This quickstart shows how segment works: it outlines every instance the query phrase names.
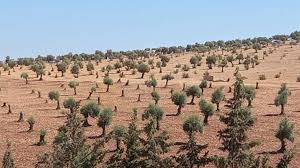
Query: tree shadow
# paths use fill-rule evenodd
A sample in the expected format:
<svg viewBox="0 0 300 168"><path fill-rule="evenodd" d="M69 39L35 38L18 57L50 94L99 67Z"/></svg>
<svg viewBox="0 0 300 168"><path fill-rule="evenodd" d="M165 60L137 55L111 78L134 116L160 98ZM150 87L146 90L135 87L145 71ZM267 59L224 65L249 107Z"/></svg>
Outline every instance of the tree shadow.
<svg viewBox="0 0 300 168"><path fill-rule="evenodd" d="M180 116L177 114L166 114L166 116Z"/></svg>
<svg viewBox="0 0 300 168"><path fill-rule="evenodd" d="M282 114L265 114L267 115L263 115L266 116L280 116Z"/></svg>
<svg viewBox="0 0 300 168"><path fill-rule="evenodd" d="M270 151L257 153L260 154L277 154L282 153L278 150L274 151Z"/></svg>

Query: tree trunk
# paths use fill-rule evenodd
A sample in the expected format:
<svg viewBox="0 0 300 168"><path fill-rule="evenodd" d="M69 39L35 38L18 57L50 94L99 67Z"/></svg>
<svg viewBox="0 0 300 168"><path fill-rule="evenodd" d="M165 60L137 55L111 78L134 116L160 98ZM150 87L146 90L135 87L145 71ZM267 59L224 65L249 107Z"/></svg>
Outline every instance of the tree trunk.
<svg viewBox="0 0 300 168"><path fill-rule="evenodd" d="M29 130L27 131L32 131L33 129L33 124L30 124L29 126Z"/></svg>
<svg viewBox="0 0 300 168"><path fill-rule="evenodd" d="M248 107L252 107L252 101L250 100L248 100Z"/></svg>
<svg viewBox="0 0 300 168"><path fill-rule="evenodd" d="M24 113L20 112L18 122L20 122L24 121L23 114Z"/></svg>
<svg viewBox="0 0 300 168"><path fill-rule="evenodd" d="M219 103L216 103L217 107L217 111L219 111Z"/></svg>
<svg viewBox="0 0 300 168"><path fill-rule="evenodd" d="M182 106L179 106L177 112L176 116L177 115L178 117L181 113Z"/></svg>
<svg viewBox="0 0 300 168"><path fill-rule="evenodd" d="M118 139L116 139L116 147L118 151L120 148L120 140Z"/></svg>
<svg viewBox="0 0 300 168"><path fill-rule="evenodd" d="M166 88L168 84L168 82L169 80L167 78L165 85Z"/></svg>
<svg viewBox="0 0 300 168"><path fill-rule="evenodd" d="M233 62L232 61L231 64L233 68L234 66Z"/></svg>
<svg viewBox="0 0 300 168"><path fill-rule="evenodd" d="M223 69L224 67L222 65L222 72L224 72Z"/></svg>
<svg viewBox="0 0 300 168"><path fill-rule="evenodd" d="M156 130L160 130L160 124L157 118L156 123Z"/></svg>
<svg viewBox="0 0 300 168"><path fill-rule="evenodd" d="M62 70L62 78L64 76L64 72Z"/></svg>
<svg viewBox="0 0 300 168"><path fill-rule="evenodd" d="M25 78L26 82L27 85L28 83L28 78Z"/></svg>
<svg viewBox="0 0 300 168"><path fill-rule="evenodd" d="M77 95L77 91L75 86L74 89L74 95Z"/></svg>
<svg viewBox="0 0 300 168"><path fill-rule="evenodd" d="M144 78L144 74L146 73L142 73L141 79L142 78Z"/></svg>
<svg viewBox="0 0 300 168"><path fill-rule="evenodd" d="M281 104L281 111L280 115L284 115L284 104Z"/></svg>
<svg viewBox="0 0 300 168"><path fill-rule="evenodd" d="M90 99L93 92L89 92L89 95L87 99L89 100Z"/></svg>
<svg viewBox="0 0 300 168"><path fill-rule="evenodd" d="M85 117L84 121L82 126L84 127L88 127L91 126L88 122L88 117Z"/></svg>
<svg viewBox="0 0 300 168"><path fill-rule="evenodd" d="M106 134L106 127L104 126L102 126L102 135L100 136L105 136Z"/></svg>
<svg viewBox="0 0 300 168"><path fill-rule="evenodd" d="M286 149L286 145L284 140L281 140L281 149L280 147L279 152L283 153Z"/></svg>
<svg viewBox="0 0 300 168"><path fill-rule="evenodd" d="M57 108L55 109L59 110L60 108L60 102L61 101L57 100Z"/></svg>
<svg viewBox="0 0 300 168"><path fill-rule="evenodd" d="M45 139L44 141L45 136L44 135L40 135L39 145L40 143L40 145L45 143Z"/></svg>
<svg viewBox="0 0 300 168"><path fill-rule="evenodd" d="M40 79L38 80L42 81L43 80L42 76L43 78L43 74L40 74Z"/></svg>
<svg viewBox="0 0 300 168"><path fill-rule="evenodd" d="M190 104L194 104L194 97L196 96L192 95L192 98Z"/></svg>
<svg viewBox="0 0 300 168"><path fill-rule="evenodd" d="M110 85L107 85L107 89L106 92L109 92L109 89Z"/></svg>
<svg viewBox="0 0 300 168"><path fill-rule="evenodd" d="M205 88L201 87L202 95L204 93L204 89Z"/></svg>
<svg viewBox="0 0 300 168"><path fill-rule="evenodd" d="M204 117L204 121L203 121L206 126L208 123L208 115L205 115Z"/></svg>

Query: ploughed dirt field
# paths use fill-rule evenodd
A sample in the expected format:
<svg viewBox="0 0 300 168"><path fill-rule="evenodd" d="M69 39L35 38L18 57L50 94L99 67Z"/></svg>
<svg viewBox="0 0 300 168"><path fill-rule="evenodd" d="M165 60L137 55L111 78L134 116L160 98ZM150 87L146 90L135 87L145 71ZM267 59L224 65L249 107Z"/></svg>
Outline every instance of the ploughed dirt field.
<svg viewBox="0 0 300 168"><path fill-rule="evenodd" d="M237 65L240 67L240 73L245 77L244 84L254 86L259 81L259 88L256 92L256 97L252 103L253 114L257 119L255 125L249 134L251 140L257 141L261 144L253 149L253 153L268 153L280 149L280 141L274 136L279 123L284 116L278 116L281 108L274 105L274 99L282 83L287 83L292 93L285 108L286 114L291 122L295 124L295 140L293 144L288 143L288 148L295 146L295 156L290 166L299 168L300 160L300 83L296 81L300 73L300 44L291 48L288 44L277 49L263 59L263 51L270 49L264 48L258 52L260 64L245 70L243 64L238 65L238 61L234 61L234 67L229 63L222 74L221 68L216 66L209 70L205 62L205 58L202 59L202 65L193 69L189 61L194 54L190 53L178 55L174 54L167 66L162 68L162 73L159 73L159 68L152 69L141 79L141 73L132 74L128 71L121 69L126 76L118 84L119 75L115 70L111 70L110 77L114 80L114 84L110 87L110 92L105 92L107 87L103 83L104 72L100 69L110 63L111 65L117 60L109 61L105 60L97 66L94 62L95 68L94 75L89 75L85 66L75 80L69 69L63 78L58 71L58 77L54 78L57 71L55 65L51 76L46 73L52 69L48 63L43 81L38 80L34 72L27 67L20 68L16 67L14 73L11 69L11 75L1 69L2 73L0 77L0 103L6 102L11 105L12 114L7 114L9 107L0 107L0 158L2 158L5 150L7 140L11 141L14 159L18 168L24 168L33 167L37 154L51 150L52 141L57 132L57 128L63 124L66 118L64 114L70 110L66 109L56 110L56 102L50 100L46 103L49 91L58 90L61 95L61 106L64 99L72 96L78 100L82 100L81 105L85 105L90 88L98 83L99 87L92 96L91 100L97 101L97 96L101 97L102 106L114 108L115 105L119 109L114 115L112 123L108 128L108 132L114 125L121 124L127 125L133 108L137 107L140 126L144 126L141 117L144 110L152 100L151 95L152 89L143 84L152 73L158 81L157 91L161 97L159 104L164 110L166 114L175 114L177 109L170 99L170 90L178 91L182 89L184 83L188 86L195 84L199 85L203 77L203 73L207 71L217 80L225 80L212 82L212 88L205 88L203 97L207 100L211 100L211 95L215 88L223 86L226 94L226 99L232 98L232 93L228 93L228 87L233 84L234 80L233 74ZM161 129L169 131L171 141L184 141L187 137L182 128L183 121L192 114L196 114L203 118L198 106L199 98L195 98L195 105L185 105L180 116L165 116L161 123ZM209 125L205 126L203 134L197 134L198 143L209 144L208 150L210 155L223 153L218 149L221 145L216 133L224 127L218 117L230 110L223 105L227 103L221 102L219 111L209 118ZM169 81L168 87L164 88L165 82L160 76L174 71L177 64L185 64L190 65L189 78L182 78L183 71L179 67L179 73L173 74L176 79ZM88 118L92 127L85 128L87 137L102 134L96 123L96 119ZM36 120L33 132L27 132L29 126L27 122L17 122L20 111L24 112L24 120L33 115ZM39 140L39 131L42 127L47 130L46 145L42 146L33 145ZM67 86L72 79L80 82L75 97L73 90ZM268 154L271 165L275 166L282 154ZM19 77L22 72L29 72L29 84L25 85L25 80ZM258 80L260 74L265 74L266 80ZM38 98L37 91L41 91L42 98ZM141 94L141 102L137 102L138 94ZM121 97L122 87L125 91L125 96ZM129 86L123 86L129 78ZM244 55L255 50L246 50ZM273 77L281 72L281 76L277 78ZM95 72L100 72L97 80ZM136 90L138 84L140 84L140 89ZM32 93L32 89L37 92Z"/></svg>

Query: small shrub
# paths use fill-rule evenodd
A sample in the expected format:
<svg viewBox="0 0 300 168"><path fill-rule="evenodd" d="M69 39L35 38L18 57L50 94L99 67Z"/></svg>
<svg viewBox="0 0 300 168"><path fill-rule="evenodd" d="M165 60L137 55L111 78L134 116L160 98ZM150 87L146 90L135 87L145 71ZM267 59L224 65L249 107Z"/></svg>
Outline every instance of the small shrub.
<svg viewBox="0 0 300 168"><path fill-rule="evenodd" d="M189 74L187 73L183 73L182 76L184 78L189 78Z"/></svg>
<svg viewBox="0 0 300 168"><path fill-rule="evenodd" d="M297 82L300 82L300 76L297 77Z"/></svg>
<svg viewBox="0 0 300 168"><path fill-rule="evenodd" d="M190 69L188 65L185 64L182 68L183 71L189 71L189 69Z"/></svg>
<svg viewBox="0 0 300 168"><path fill-rule="evenodd" d="M179 73L179 69L177 69L173 71L174 74L178 74Z"/></svg>
<svg viewBox="0 0 300 168"><path fill-rule="evenodd" d="M259 75L259 80L266 80L266 76L263 74L261 75Z"/></svg>
<svg viewBox="0 0 300 168"><path fill-rule="evenodd" d="M174 67L177 68L181 68L181 64L178 64Z"/></svg>

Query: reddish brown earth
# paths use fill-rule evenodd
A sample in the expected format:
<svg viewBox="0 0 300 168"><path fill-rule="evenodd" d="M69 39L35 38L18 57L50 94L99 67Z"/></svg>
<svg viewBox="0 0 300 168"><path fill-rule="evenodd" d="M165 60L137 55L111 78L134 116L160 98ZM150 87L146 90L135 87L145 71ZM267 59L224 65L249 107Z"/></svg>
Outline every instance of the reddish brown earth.
<svg viewBox="0 0 300 168"><path fill-rule="evenodd" d="M0 107L0 158L2 158L6 147L6 140L12 141L12 148L16 166L20 168L24 168L33 167L37 154L51 150L51 143L58 127L62 125L65 120L64 113L69 111L67 109L55 110L56 106L56 102L49 101L46 105L47 94L51 90L58 90L61 94L61 102L68 97L73 96L73 90L68 87L68 82L74 78L68 70L65 77L60 77L60 73L58 73L58 78L54 78L55 72L50 75L44 76L44 81L38 81L33 72L29 70L29 67L23 67L23 69L15 68L16 70L9 75L2 70L2 74L0 78L0 103L6 102L11 105L13 113L7 115L8 107ZM158 86L157 90L161 97L159 105L164 108L167 114L176 113L176 106L169 100L171 87L176 91L181 90L184 82L188 86L194 84L199 84L202 79L203 72L207 71L217 79L226 80L231 77L230 82L213 82L213 89L207 88L204 92L204 97L209 101L212 91L217 87L223 86L226 93L226 98L231 98L232 94L228 93L228 88L234 81L233 74L238 61L235 61L235 67L230 66L224 69L224 73L221 73L221 68L215 67L209 71L205 63L205 58L202 59L202 65L189 71L190 78L183 79L181 68L179 73L174 75L175 79L169 82L169 86L164 88L165 81L160 80L162 75L175 71L175 65L179 63L183 64L187 64L192 67L189 62L190 57L195 54L188 54L175 56L174 54L167 67L163 68L163 73L159 73L159 68L151 69L150 73L146 74L144 79L140 79L141 74L137 72L134 76L131 72L123 70L125 75L121 83L116 83L112 86L109 93L105 93L106 87L102 82L104 73L100 71L103 66L108 64L108 61L104 61L98 66L94 66L101 76L97 80L95 75L91 75L84 69L80 74L79 78L74 80L79 81L78 94L75 98L83 100L82 104L86 103L86 98L91 87L97 82L100 87L91 99L96 101L98 96L100 95L103 106L112 108L116 105L118 108L118 112L114 114L112 125L108 127L109 131L114 125L121 124L127 125L130 118L132 108L137 107L140 126L144 126L141 120L141 115L145 107L152 101L150 93L153 89L145 87L144 82L153 73L158 81ZM257 119L255 126L250 132L250 139L260 142L260 145L254 148L253 152L258 153L275 151L279 149L280 143L274 135L279 123L283 116L267 116L280 113L280 108L273 105L276 94L282 83L287 83L292 92L286 107L286 113L290 121L295 124L295 139L294 144L289 143L289 148L295 147L295 156L290 167L296 167L300 164L299 137L300 125L300 83L296 83L296 79L300 74L300 46L298 45L291 48L287 45L281 47L267 57L262 61L262 53L264 49L258 52L260 64L255 67L248 70L244 70L244 65L240 65L241 74L246 77L245 84L254 86L257 81L260 87L257 91L256 97L253 102L253 114ZM199 98L195 98L196 105L186 105L182 111L182 115L174 117L164 117L160 127L169 132L172 141L182 141L186 139L186 135L182 130L182 124L185 119L192 114L201 115L198 104ZM221 154L222 152L218 149L220 142L217 136L217 131L223 128L218 117L229 110L224 106L226 102L222 102L220 106L220 112L209 119L209 125L205 127L203 134L196 135L200 143L208 143L210 154ZM32 115L36 120L33 132L27 132L28 128L27 122L17 123L18 117L20 111L25 113L25 120ZM101 129L97 127L95 119L88 119L93 126L85 129L87 137L101 134ZM43 146L35 146L34 144L38 141L39 135L39 130L43 128L46 129L48 134L46 135L47 145ZM271 165L276 164L281 156L281 154L269 154ZM29 84L25 86L25 80L20 78L20 74L26 71L30 74ZM114 79L115 82L119 79L119 75L113 70L110 76ZM42 98L37 98L37 93L31 94L32 89L42 92ZM262 81L257 80L260 74L265 74L267 79ZM125 97L120 97L122 88L125 88ZM275 74L282 72L280 78L274 78ZM124 86L127 79L131 80L129 86ZM138 94L141 94L141 102L137 102ZM136 90L137 84L140 84L140 90ZM47 70L51 69L48 64ZM60 87L61 83L66 86ZM255 52L251 50L245 52ZM286 57L282 57L285 53Z"/></svg>

